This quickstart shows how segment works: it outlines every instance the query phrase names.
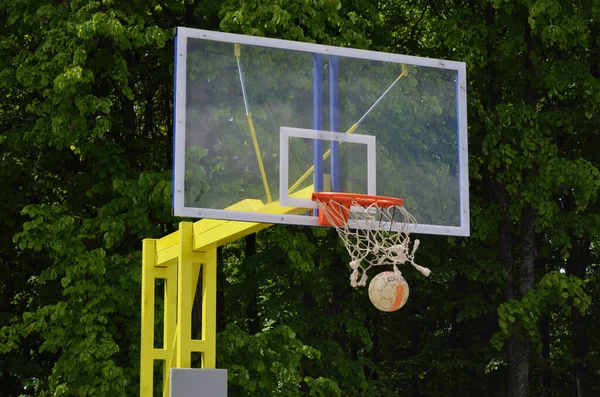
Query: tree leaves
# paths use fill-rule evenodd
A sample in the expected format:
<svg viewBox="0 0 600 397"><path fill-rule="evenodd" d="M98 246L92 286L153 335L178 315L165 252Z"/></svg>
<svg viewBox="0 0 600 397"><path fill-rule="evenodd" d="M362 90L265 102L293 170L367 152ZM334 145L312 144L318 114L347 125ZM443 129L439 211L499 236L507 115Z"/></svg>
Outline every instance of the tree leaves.
<svg viewBox="0 0 600 397"><path fill-rule="evenodd" d="M567 395L575 389L569 340L572 335L564 314L585 313L591 331L597 324L597 268L589 265L585 279L561 273L579 238L591 238L592 263L597 262L599 172L596 115L599 109L597 21L600 9L594 2L565 3L557 0L473 2L388 1L308 1L134 2L129 1L57 2L7 0L0 4L5 23L0 29L0 174L4 192L0 197L0 275L0 367L6 395L71 396L129 396L138 393L140 240L173 232L175 220L170 217L172 128L172 30L178 25L336 45L383 50L467 61L469 74L470 158L473 234L470 239L423 237L420 261L434 268L434 277L426 280L411 270L405 271L412 295L403 311L390 315L375 313L363 291L348 288L347 258L336 236L326 229L273 227L258 234L256 254L246 257L240 241L223 248L224 329L219 335L219 365L229 369L231 395L385 396L410 393L414 395L492 395L507 378L505 354L492 350L517 332L553 352L548 361L555 395ZM537 283L524 298L500 304L504 274L497 257L499 209L493 198L498 182L508 190L513 241L518 241L521 208L528 204L535 210L538 242ZM590 332L590 355L576 362L587 362L593 374L599 340ZM527 23L538 49L528 52L523 33ZM540 94L535 108L526 100L525 94L533 86ZM428 107L437 112L447 103L426 97ZM548 335L538 326L542 317L550 318ZM411 77L406 82L418 93L419 81ZM194 168L192 177L203 178L202 169ZM432 137L424 135L418 145L427 145ZM202 149L189 152L200 161ZM259 324L258 332L249 332L253 321ZM544 366L532 360L535 371Z"/></svg>
<svg viewBox="0 0 600 397"><path fill-rule="evenodd" d="M564 315L569 316L573 306L583 315L588 311L592 302L591 298L583 289L583 283L581 279L574 276L568 276L560 272L552 272L547 274L541 279L533 290L520 300L514 300L500 305L498 309L500 331L493 336L492 342L497 349L501 349L507 338L516 331L516 327L521 326L525 329L522 331L535 345L539 354L542 348L539 324L542 315L551 315L556 309L560 309Z"/></svg>

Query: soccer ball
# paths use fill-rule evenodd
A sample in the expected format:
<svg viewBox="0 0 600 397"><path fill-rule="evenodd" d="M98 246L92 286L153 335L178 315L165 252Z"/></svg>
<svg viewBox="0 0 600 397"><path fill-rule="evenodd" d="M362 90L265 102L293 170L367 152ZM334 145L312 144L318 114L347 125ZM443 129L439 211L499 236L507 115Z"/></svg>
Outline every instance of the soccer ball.
<svg viewBox="0 0 600 397"><path fill-rule="evenodd" d="M375 307L380 310L386 312L392 312L401 308L406 302L409 295L409 287L406 281L399 272L391 271L386 271L378 274L371 280L368 291L370 300Z"/></svg>

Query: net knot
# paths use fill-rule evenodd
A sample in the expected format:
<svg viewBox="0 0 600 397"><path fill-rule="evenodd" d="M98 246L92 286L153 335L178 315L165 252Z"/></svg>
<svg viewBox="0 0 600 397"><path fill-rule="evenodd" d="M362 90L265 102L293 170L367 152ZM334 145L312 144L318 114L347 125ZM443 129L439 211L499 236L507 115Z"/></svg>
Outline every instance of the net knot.
<svg viewBox="0 0 600 397"><path fill-rule="evenodd" d="M368 277L366 273L367 272L363 272L361 279L358 283L358 286L364 287L366 286L366 282L368 278Z"/></svg>
<svg viewBox="0 0 600 397"><path fill-rule="evenodd" d="M392 262L401 264L407 261L408 258L407 253L408 250L405 243L401 243L403 244L398 244L391 246L388 252L389 257Z"/></svg>
<svg viewBox="0 0 600 397"><path fill-rule="evenodd" d="M358 270L355 269L351 274L350 279L350 283L352 287L357 287L358 283L357 284L358 274Z"/></svg>

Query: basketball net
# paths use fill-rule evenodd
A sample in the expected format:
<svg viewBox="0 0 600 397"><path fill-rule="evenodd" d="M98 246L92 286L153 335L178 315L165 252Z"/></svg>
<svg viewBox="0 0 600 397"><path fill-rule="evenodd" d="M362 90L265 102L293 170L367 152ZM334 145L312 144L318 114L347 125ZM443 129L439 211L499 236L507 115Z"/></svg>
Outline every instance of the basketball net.
<svg viewBox="0 0 600 397"><path fill-rule="evenodd" d="M351 258L350 264L351 270L350 283L352 287L365 287L368 277L367 272L372 266L392 265L397 272L396 266L409 263L425 276L429 276L430 270L414 263L414 256L420 242L417 238L411 246L410 234L416 229L417 221L402 205L381 206L376 202L366 205L353 200L349 207L336 202L332 199L317 200L319 209L331 225L335 227Z"/></svg>

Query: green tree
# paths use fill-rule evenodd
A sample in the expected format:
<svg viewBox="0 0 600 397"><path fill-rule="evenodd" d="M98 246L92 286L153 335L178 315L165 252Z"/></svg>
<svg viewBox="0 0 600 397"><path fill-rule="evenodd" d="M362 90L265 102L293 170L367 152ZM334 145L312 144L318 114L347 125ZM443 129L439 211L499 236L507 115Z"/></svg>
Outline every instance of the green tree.
<svg viewBox="0 0 600 397"><path fill-rule="evenodd" d="M2 32L3 64L2 123L8 127L1 142L6 151L2 161L12 165L3 169L13 180L21 173L21 180L14 183L18 189L9 206L8 220L18 220L23 227L13 240L23 253L11 257L20 264L11 267L16 277L11 287L12 311L20 316L2 320L13 324L2 329L2 353L18 352L35 367L28 370L13 366L7 371L14 396L22 393L40 395L131 395L137 386L132 380L137 376L139 297L139 242L142 237L162 235L173 228L169 216L169 158L171 114L169 72L170 56L165 44L171 32L155 26L161 18L154 23L138 16L158 11L153 4L104 4L97 2L66 2L51 4L41 1L3 2L0 9L5 18ZM36 266L20 270L34 261ZM26 221L18 215L21 210Z"/></svg>
<svg viewBox="0 0 600 397"><path fill-rule="evenodd" d="M216 28L261 34L251 26L258 22L271 21L274 29L284 29L293 22L300 39L366 47L365 29L372 23L336 0L313 5L297 2L283 6L245 3L240 17L249 18L250 25L235 25L240 7L234 2L177 2L67 1L56 3L33 1L6 1L0 7L3 18L1 42L2 56L2 146L3 182L14 185L16 191L1 222L15 242L3 241L2 267L11 266L12 281L3 281L3 287L10 295L3 305L1 343L3 378L13 385L10 394L105 396L136 394L139 353L139 289L140 239L158 237L174 230L170 210L170 179L172 132L172 38L174 26ZM15 354L40 366L40 370L16 367L11 359ZM333 388L326 380L317 377L309 381L315 390ZM268 340L294 334L278 327ZM15 267L4 256L20 263ZM26 268L35 260L38 267Z"/></svg>
<svg viewBox="0 0 600 397"><path fill-rule="evenodd" d="M229 368L231 395L453 395L528 396L598 395L600 366L596 357L600 342L593 330L598 325L598 205L599 173L597 116L600 96L599 7L593 2L567 2L555 0L482 1L286 1L80 1L6 0L0 4L0 178L4 191L0 198L0 379L3 395L78 396L136 395L138 386L140 239L165 235L175 230L170 211L171 181L173 27L184 26L460 60L468 63L468 78L472 235L469 239L422 236L418 262L434 270L429 280L407 269L412 297L401 311L391 315L375 312L364 291L348 288L347 257L335 234L321 229L275 227L222 248L220 263L219 365Z"/></svg>
<svg viewBox="0 0 600 397"><path fill-rule="evenodd" d="M586 277L585 271L593 261L589 243L598 237L595 220L598 186L597 156L586 149L595 138L597 129L591 120L597 108L597 37L598 9L594 5L553 1L481 2L456 2L432 4L413 2L397 13L390 4L384 13L392 22L401 19L415 22L399 28L395 40L418 54L457 58L467 62L470 83L469 92L471 171L474 234L468 244L487 244L498 247L497 265L501 265L504 278L504 299L510 302L499 311L501 323L505 308L519 302L520 311L548 310L546 316L554 317L550 304L555 297L546 294L540 302L532 303L528 296L544 291L543 280L562 284L563 279L550 277L554 271L578 269L578 288L562 290L572 301L573 339L579 346L573 360L579 395L586 395L585 355L585 330L579 309L586 309L577 300ZM531 347L540 319L535 316L529 319L514 319L516 326L508 342L509 396L529 395ZM479 223L478 216L485 216L485 222ZM546 360L550 359L547 347L544 354ZM550 392L545 381L544 393Z"/></svg>

